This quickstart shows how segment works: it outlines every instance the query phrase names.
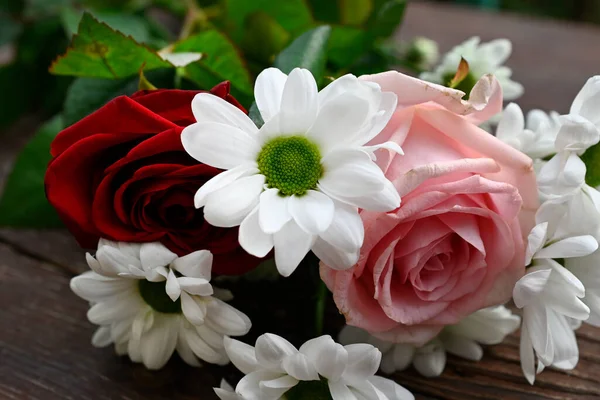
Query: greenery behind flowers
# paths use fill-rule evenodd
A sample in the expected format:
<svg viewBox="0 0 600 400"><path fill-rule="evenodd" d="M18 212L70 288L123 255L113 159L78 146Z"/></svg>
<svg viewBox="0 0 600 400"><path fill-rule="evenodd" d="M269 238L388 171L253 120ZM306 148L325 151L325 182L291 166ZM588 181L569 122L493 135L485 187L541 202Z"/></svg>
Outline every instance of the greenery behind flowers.
<svg viewBox="0 0 600 400"><path fill-rule="evenodd" d="M330 79L349 72L360 74L378 72L402 61L394 58L386 41L401 22L407 0L284 0L12 0L0 4L0 53L5 57L0 64L0 87L12 96L0 96L0 129L6 128L24 114L34 112L49 119L19 156L0 199L0 225L41 228L61 226L54 211L46 202L43 187L43 174L50 159L49 144L58 132L94 111L116 96L133 93L140 88L156 87L161 88L207 89L224 80L231 81L232 92L244 106L251 109L254 78L265 68L274 65L286 72L297 66L308 67L323 86ZM180 68L163 59L157 51L201 53L201 59Z"/></svg>

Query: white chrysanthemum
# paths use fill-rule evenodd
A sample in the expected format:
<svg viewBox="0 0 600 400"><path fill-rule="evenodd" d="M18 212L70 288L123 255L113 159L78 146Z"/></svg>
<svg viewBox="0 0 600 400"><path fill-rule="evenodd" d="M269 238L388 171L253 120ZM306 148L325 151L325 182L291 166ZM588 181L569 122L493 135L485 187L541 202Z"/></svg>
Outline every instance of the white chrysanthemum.
<svg viewBox="0 0 600 400"><path fill-rule="evenodd" d="M366 146L386 125L395 109L397 100L395 94L382 91L377 84L360 80L352 75L344 75L318 93L316 81L308 70L296 68L287 76L277 69L269 68L257 77L255 89L256 103L265 123L260 129L240 110L224 100L209 94L198 94L191 104L197 123L185 128L181 136L183 145L187 152L198 161L227 171L216 176L199 189L195 197L196 208L204 207L204 218L213 225L223 227L240 226L239 239L241 246L252 255L264 258L274 247L276 265L282 275L289 276L311 248L319 258L331 266L343 269L355 264L364 237L363 226L357 208L387 212L400 206L400 198L395 188L373 161L374 151L380 148L401 152L399 145L390 142L374 146Z"/></svg>
<svg viewBox="0 0 600 400"><path fill-rule="evenodd" d="M223 337L245 335L252 326L247 316L218 298L231 298L229 291L213 288L209 283L211 276L212 254L204 249L179 258L159 243L118 243L101 239L95 258L89 254L85 255L91 270L71 279L71 288L77 295L92 303L87 315L90 322L100 325L92 340L94 346L103 347L114 343L118 355L128 354L133 362L143 362L148 369L159 369L167 362L175 350L190 365L199 366L198 358L210 363L227 364L229 360L224 349Z"/></svg>
<svg viewBox="0 0 600 400"><path fill-rule="evenodd" d="M286 398L292 399L308 399L329 394L333 399L394 400L413 400L414 396L395 382L374 375L378 369L381 359L381 352L372 345L362 343L343 346L334 342L332 338L326 335L308 341L297 349L285 339L273 334L264 334L258 338L254 347L229 338L225 338L225 348L233 364L246 375L237 385L234 392L225 383L214 390L221 400L278 400Z"/></svg>
<svg viewBox="0 0 600 400"><path fill-rule="evenodd" d="M496 130L496 137L516 149L528 155L534 160L547 157L556 153L555 144L556 137L560 128L559 114L555 112L551 112L548 114L541 110L533 110L528 113L526 120L521 109L516 103L511 103L506 106L503 112Z"/></svg>
<svg viewBox="0 0 600 400"><path fill-rule="evenodd" d="M463 82L464 85L472 87L479 78L486 74L494 74L498 80L503 90L504 99L508 100L512 100L521 96L524 90L522 85L510 79L512 72L510 68L503 65L510 55L512 51L512 45L510 41L506 39L497 39L487 43L480 44L480 37L472 37L454 48L444 55L441 64L436 67L433 72L423 72L420 76L421 79L440 84L447 85L455 75L462 57L469 63L469 75ZM467 93L471 90L463 90Z"/></svg>
<svg viewBox="0 0 600 400"><path fill-rule="evenodd" d="M350 326L345 326L340 333L339 341L343 344L366 342L375 345L383 354L381 369L385 374L391 374L397 371L403 371L412 364L419 373L427 377L435 377L441 375L445 367L446 361L446 352L469 360L478 361L483 357L483 350L481 345L492 345L501 343L506 336L517 330L520 324L520 317L514 314L504 306L496 306L477 311L456 324L445 327L438 336L423 346L417 347L409 344L385 342L371 335L362 329Z"/></svg>
<svg viewBox="0 0 600 400"><path fill-rule="evenodd" d="M585 294L582 300L590 309L590 316L585 322L596 327L600 327L600 250L586 257L575 258L565 260L565 267L577 277L580 281L584 283L585 289Z"/></svg>

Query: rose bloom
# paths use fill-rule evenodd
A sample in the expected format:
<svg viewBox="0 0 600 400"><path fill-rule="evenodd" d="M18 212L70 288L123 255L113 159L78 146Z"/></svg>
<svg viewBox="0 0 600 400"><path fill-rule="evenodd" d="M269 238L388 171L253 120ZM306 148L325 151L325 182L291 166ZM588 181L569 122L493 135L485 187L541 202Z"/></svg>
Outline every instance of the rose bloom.
<svg viewBox="0 0 600 400"><path fill-rule="evenodd" d="M146 242L159 241L180 256L202 249L210 250L214 255L214 272L220 274L240 274L256 266L260 260L249 255L239 247L237 229L215 228L203 220L203 213L194 208L194 195L198 188L221 171L212 167L198 163L185 152L181 143L180 135L184 127L195 122L191 107L192 99L199 91L169 90L139 91L130 97L120 96L87 117L59 133L51 145L52 160L49 165L45 179L47 198L83 248L96 248L99 238L128 242ZM229 93L229 83L225 82L212 89L211 93L224 99L243 110L241 106Z"/></svg>
<svg viewBox="0 0 600 400"><path fill-rule="evenodd" d="M365 239L358 263L350 270L340 272L321 264L321 276L334 295L335 302L349 324L363 328L384 340L422 345L437 335L445 325L454 324L470 314L482 308L507 302L511 297L514 284L525 272L525 239L534 224L534 215L538 205L536 180L530 158L505 144L476 126L502 110L502 95L497 80L489 75L482 78L472 90L469 101L461 100L462 92L426 82L395 72L387 72L361 78L379 84L383 90L397 93L398 108L385 130L375 139L376 143L392 140L401 145L405 152L404 156L380 151L377 155L380 166L402 196L402 205L394 211L386 213L360 212L365 228Z"/></svg>

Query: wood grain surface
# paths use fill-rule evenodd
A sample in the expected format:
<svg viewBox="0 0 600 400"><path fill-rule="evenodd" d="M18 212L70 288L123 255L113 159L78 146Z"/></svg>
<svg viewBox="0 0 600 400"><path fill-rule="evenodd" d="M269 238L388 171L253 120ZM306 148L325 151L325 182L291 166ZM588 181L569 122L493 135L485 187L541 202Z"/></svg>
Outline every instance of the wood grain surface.
<svg viewBox="0 0 600 400"><path fill-rule="evenodd" d="M91 347L90 340L94 328L86 319L87 304L69 290L69 278L86 268L82 251L68 234L62 231L21 231L2 229L0 233L0 399L88 399L92 400L105 399L189 399L204 400L217 399L211 389L224 376L232 380L239 376L232 367L190 368L175 357L160 372L150 372L124 358L117 357L110 348L98 349ZM600 28L561 22L538 20L510 15L488 14L472 10L416 1L410 5L400 36L404 39L419 35L437 39L443 52L471 35L479 35L485 40L507 36L513 43L515 52L508 63L514 70L514 79L526 85L525 95L518 102L524 109L539 108L566 112L573 98L588 77L600 72ZM517 335L513 335L503 344L486 349L484 358L479 364L450 356L445 372L438 379L424 379L411 369L395 375L394 379L423 399L600 399L600 329L585 326L578 331L581 355L578 367L569 373L547 370L538 376L535 386L530 386L522 376L519 363ZM272 325L278 311L276 305L246 310L253 305L251 295L247 294L238 299L241 309L248 312L255 323L251 336L256 336L270 324L270 331L281 329L301 334L312 310L306 310L308 302L300 298L290 306L297 317L292 326L276 328ZM0 136L0 188L16 154L40 122L28 117ZM268 290L290 292L294 286L301 287L303 282L290 280L283 286L271 287L266 283L255 291ZM326 327L333 329L339 319L334 310L329 310Z"/></svg>

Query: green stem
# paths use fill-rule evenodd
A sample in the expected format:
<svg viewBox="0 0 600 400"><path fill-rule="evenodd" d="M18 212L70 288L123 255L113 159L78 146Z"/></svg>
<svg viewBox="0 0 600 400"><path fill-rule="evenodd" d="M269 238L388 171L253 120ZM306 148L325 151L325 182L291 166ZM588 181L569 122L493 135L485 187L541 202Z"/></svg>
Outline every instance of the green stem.
<svg viewBox="0 0 600 400"><path fill-rule="evenodd" d="M315 309L315 332L316 336L322 335L323 331L324 315L327 296L328 290L325 284L322 280L319 280L317 291L317 297Z"/></svg>

